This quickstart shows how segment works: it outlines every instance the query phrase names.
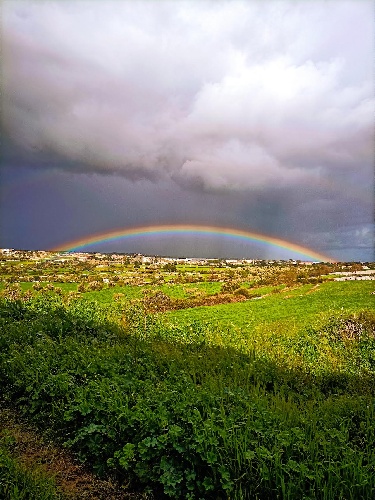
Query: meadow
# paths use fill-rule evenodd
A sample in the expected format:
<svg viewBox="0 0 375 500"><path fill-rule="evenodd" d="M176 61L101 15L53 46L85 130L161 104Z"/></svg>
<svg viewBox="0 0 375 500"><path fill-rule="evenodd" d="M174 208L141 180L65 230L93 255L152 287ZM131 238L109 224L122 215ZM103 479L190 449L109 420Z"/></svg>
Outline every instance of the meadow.
<svg viewBox="0 0 375 500"><path fill-rule="evenodd" d="M61 281L27 282L27 273L11 273L7 265L0 303L0 378L3 389L3 403L42 430L48 421L48 436L70 450L100 476L112 476L129 491L142 491L144 498L217 499L343 499L374 498L375 488L375 405L375 323L373 281L334 282L326 279L326 269L308 271L290 266L207 270L203 273L156 271L152 284L147 277L152 274L129 266L115 283L90 291L91 283L98 282L101 271L91 271L92 281L67 265L64 272L77 280ZM18 470L5 444L0 454L1 464L7 463L6 480L0 475L0 485L10 483Z"/></svg>

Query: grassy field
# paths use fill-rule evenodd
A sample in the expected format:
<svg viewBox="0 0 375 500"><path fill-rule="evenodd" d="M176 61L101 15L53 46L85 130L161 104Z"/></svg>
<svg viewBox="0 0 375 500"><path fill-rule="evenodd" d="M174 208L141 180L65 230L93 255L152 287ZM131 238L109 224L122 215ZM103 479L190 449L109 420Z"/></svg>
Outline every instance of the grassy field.
<svg viewBox="0 0 375 500"><path fill-rule="evenodd" d="M5 403L42 429L48 421L50 436L72 451L99 474L116 476L120 483L148 492L149 498L206 499L341 499L375 498L375 307L374 282L369 281L325 282L287 286L280 284L259 286L253 290L260 297L238 302L149 314L142 299L149 293L161 293L173 299L188 300L190 296L213 296L221 291L223 282L114 286L73 296L78 283L55 283L63 293L47 289L36 291L32 283L21 283L22 291L0 299L0 379ZM16 464L8 449L3 446L0 455L8 476L23 482L25 471ZM39 488L45 479L33 477L28 488ZM248 289L249 283L243 281L240 286ZM122 294L118 301L113 294Z"/></svg>
<svg viewBox="0 0 375 500"><path fill-rule="evenodd" d="M223 304L211 307L197 307L193 309L185 309L168 313L168 318L181 324L185 324L197 320L212 324L231 325L237 328L247 328L266 323L270 325L275 322L279 325L298 328L330 315L341 311L354 312L364 308L375 308L375 295L370 295L375 288L374 281L348 281L346 282L328 282L317 285L304 285L282 291L276 294L271 294L275 287L261 287L256 290L264 298L239 303Z"/></svg>

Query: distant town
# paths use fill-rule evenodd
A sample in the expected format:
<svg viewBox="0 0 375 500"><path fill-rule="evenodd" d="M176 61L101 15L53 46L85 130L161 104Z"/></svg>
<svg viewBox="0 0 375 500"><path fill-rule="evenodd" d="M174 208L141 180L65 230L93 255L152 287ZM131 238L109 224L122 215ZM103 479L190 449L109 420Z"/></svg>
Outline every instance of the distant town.
<svg viewBox="0 0 375 500"><path fill-rule="evenodd" d="M72 252L66 251L60 252L56 252L40 250L21 250L6 248L0 249L2 257L10 258L16 260L27 258L35 261L48 259L64 261L74 259L83 262L92 260L127 262L131 263L138 262L142 264L167 264L165 263L204 265L217 264L233 266L250 264L259 265L263 263L272 264L292 263L306 265L311 265L315 262L296 260L292 259L284 260L246 259L248 258L238 259L214 258L192 257L176 257L152 255L145 255L138 253L93 252Z"/></svg>
<svg viewBox="0 0 375 500"><path fill-rule="evenodd" d="M0 253L0 261L3 265L7 261L20 261L25 260L39 262L47 261L59 263L69 262L84 263L108 267L111 263L131 265L135 268L145 267L150 270L157 270L162 268L171 272L177 272L177 266L189 266L202 267L211 266L217 268L235 268L253 266L317 266L323 263L291 259L287 260L247 259L239 259L176 257L149 255L107 252L56 252L41 250L27 250L7 248L1 248ZM332 279L336 281L359 280L375 280L375 262L338 262L327 264L332 268L327 270L327 275L332 275Z"/></svg>

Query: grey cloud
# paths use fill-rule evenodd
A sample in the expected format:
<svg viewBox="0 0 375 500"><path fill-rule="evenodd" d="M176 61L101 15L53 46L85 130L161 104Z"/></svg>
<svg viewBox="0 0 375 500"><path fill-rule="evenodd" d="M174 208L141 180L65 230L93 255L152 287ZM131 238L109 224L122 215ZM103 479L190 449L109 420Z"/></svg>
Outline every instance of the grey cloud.
<svg viewBox="0 0 375 500"><path fill-rule="evenodd" d="M368 224L362 224L358 225L341 228L327 232L318 232L314 237L319 240L320 244L323 248L329 248L332 250L342 250L354 247L358 249L366 249L373 253L374 245L374 229L372 225ZM307 244L311 244L311 235L306 237ZM370 258L371 259L375 258L373 254Z"/></svg>
<svg viewBox="0 0 375 500"><path fill-rule="evenodd" d="M6 2L4 6L4 43L3 124L8 134L24 148L56 154L63 169L61 158L66 158L67 168L106 173L115 172L131 179L173 180L182 186L210 190L270 189L274 186L305 186L331 176L346 176L355 167L368 176L371 163L374 101L372 63L370 59L372 26L370 2L265 2L139 2Z"/></svg>

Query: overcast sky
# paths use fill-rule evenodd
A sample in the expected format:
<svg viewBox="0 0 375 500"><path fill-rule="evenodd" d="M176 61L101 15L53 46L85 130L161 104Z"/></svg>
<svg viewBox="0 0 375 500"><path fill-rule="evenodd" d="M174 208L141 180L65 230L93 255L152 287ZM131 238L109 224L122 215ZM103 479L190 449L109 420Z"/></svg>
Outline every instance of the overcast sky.
<svg viewBox="0 0 375 500"><path fill-rule="evenodd" d="M370 0L285 1L119 1L26 1L4 0L2 6L2 111L1 214L0 247L47 248L101 231L152 224L177 223L210 224L255 231L297 243L340 260L374 260L373 202L374 198L374 2ZM232 242L198 238L178 243L167 238L117 243L104 249L239 256L253 251L270 258L278 257L276 248L239 248Z"/></svg>

